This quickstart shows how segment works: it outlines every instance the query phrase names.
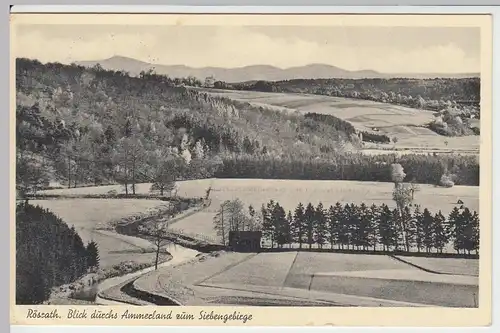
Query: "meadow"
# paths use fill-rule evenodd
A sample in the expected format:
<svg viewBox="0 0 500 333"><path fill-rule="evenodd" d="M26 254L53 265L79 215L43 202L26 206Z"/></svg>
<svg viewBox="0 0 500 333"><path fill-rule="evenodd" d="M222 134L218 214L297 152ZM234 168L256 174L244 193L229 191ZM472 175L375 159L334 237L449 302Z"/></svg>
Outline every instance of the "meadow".
<svg viewBox="0 0 500 333"><path fill-rule="evenodd" d="M257 210L272 199L279 202L286 211L293 211L300 201L305 205L310 202L316 206L321 201L326 208L338 202L370 205L374 204L379 205L383 203L394 209L396 205L392 199L393 183L375 182L341 181L284 180L244 179L205 179L201 180L183 181L177 182L177 195L185 197L203 197L207 188L212 187L210 195L211 205L197 213L180 220L172 224L172 228L185 233L200 234L210 237L217 238L216 234L213 228L213 218L222 203L226 200L240 199L247 208L250 204ZM472 210L479 211L479 187L467 186L455 186L451 188L444 188L421 184L420 190L415 193L415 203L436 213L440 210L446 215L456 206L459 199L463 201L465 206ZM68 213L68 222L81 225L77 219L90 219L102 221L108 219L106 211L99 210L93 211L92 202L98 205L109 205L120 211L121 200L116 199L110 200L99 199L87 202L83 211L89 211L89 215L82 214L79 218L71 217L71 206L62 204L59 210ZM119 184L108 186L79 188L71 189L49 190L44 193L59 194L69 193L74 194L106 193L112 189L120 193L124 191ZM156 200L145 200L131 199L126 202L130 205L143 205L144 209L155 204ZM149 190L150 184L138 184L136 193L145 193ZM98 221L93 221L88 225L94 225Z"/></svg>
<svg viewBox="0 0 500 333"><path fill-rule="evenodd" d="M434 118L432 111L420 110L402 106L365 100L316 95L285 93L272 93L249 91L205 90L210 94L252 104L259 107L264 107L285 112L291 112L329 114L349 122L358 130L372 132L375 128L377 133L398 139L396 143L375 145L369 145L372 149L377 147L382 150L389 149L412 149L429 152L452 150L456 152L470 153L472 151L478 154L480 141L478 136L451 137L442 136L424 127L428 123Z"/></svg>

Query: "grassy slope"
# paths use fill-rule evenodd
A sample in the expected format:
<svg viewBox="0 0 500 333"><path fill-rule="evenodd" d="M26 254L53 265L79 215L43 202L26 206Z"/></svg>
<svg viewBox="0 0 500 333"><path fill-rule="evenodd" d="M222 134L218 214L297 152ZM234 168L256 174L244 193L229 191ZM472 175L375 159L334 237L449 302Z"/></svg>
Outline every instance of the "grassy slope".
<svg viewBox="0 0 500 333"><path fill-rule="evenodd" d="M398 138L395 148L415 148L438 149L469 150L479 150L479 136L453 137L444 137L426 128L418 127L424 125L432 120L433 112L413 109L406 107L370 101L325 96L278 93L271 93L247 91L226 91L208 90L212 94L252 103L261 106L271 105L272 108L290 112L298 111L302 113L313 112L333 115L350 122L357 128L361 130L369 130L373 127L377 127L381 133Z"/></svg>

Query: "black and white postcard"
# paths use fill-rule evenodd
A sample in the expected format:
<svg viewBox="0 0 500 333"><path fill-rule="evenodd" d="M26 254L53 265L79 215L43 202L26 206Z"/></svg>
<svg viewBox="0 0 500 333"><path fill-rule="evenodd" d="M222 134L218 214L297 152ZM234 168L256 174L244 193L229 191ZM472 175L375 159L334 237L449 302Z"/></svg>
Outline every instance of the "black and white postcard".
<svg viewBox="0 0 500 333"><path fill-rule="evenodd" d="M115 325L260 325L350 325L447 326L486 325L491 321L491 265L492 43L491 18L487 15L334 15L13 14L11 20L12 71L11 146L12 179L11 320L14 324Z"/></svg>

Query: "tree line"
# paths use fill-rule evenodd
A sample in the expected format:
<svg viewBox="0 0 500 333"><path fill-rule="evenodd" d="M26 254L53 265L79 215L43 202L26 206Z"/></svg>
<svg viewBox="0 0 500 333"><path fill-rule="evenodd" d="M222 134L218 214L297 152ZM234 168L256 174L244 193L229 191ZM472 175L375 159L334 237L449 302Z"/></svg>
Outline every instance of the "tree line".
<svg viewBox="0 0 500 333"><path fill-rule="evenodd" d="M443 186L442 181L444 175L452 184L478 186L479 184L480 171L478 158L474 156L462 155L449 156L429 154L407 154L400 156L390 154L384 155L353 154L344 155L334 159L319 158L313 159L273 156L227 155L223 157L221 166L215 173L215 177L222 178L252 178L275 179L326 180L346 180L392 182L390 171L391 165L396 162L402 165L407 174L404 180L410 182Z"/></svg>
<svg viewBox="0 0 500 333"><path fill-rule="evenodd" d="M91 269L99 267L99 252L97 244L93 241L85 245L73 226L69 227L65 222L48 210L22 201L16 205L16 304L41 304L49 298L52 288L73 282L85 274Z"/></svg>
<svg viewBox="0 0 500 333"><path fill-rule="evenodd" d="M479 215L465 207L455 207L447 217L440 211L434 214L427 208L422 209L419 205L407 206L401 210L397 208L391 209L387 204L367 206L363 203L359 205L338 203L325 208L321 202L315 206L311 203L304 205L300 202L293 211L288 211L276 201L272 200L261 206L259 214L250 205L246 214L240 200L223 204L233 208L225 211L225 218L222 208L214 219L214 225L223 243L227 245L228 231L260 230L271 248L298 247L299 249L316 247L321 249L325 248L371 251L399 251L423 253L437 252L442 254L450 244L457 254L479 252Z"/></svg>
<svg viewBox="0 0 500 333"><path fill-rule="evenodd" d="M368 206L364 204L358 205L337 203L326 209L321 202L315 207L310 203L305 206L300 202L294 211L286 213L284 209L278 202L271 201L261 208L263 217L262 230L265 238L270 241L272 247L282 247L293 243L298 244L300 248L307 245L310 249L314 244L320 248L328 246L333 249L373 250L419 252L429 252L434 251L442 253L450 242L457 253L469 253L479 250L479 217L476 211L472 212L467 208L454 208L447 218L440 211L434 214L426 208L422 210L420 206L416 205L413 211L409 207L405 207L401 212L396 208L391 210L386 204Z"/></svg>

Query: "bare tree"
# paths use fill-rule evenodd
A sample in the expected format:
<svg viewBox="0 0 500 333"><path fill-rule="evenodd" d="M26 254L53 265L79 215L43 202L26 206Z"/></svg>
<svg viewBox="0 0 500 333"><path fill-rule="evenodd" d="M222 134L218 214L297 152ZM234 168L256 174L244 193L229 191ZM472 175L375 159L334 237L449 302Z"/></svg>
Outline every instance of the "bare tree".
<svg viewBox="0 0 500 333"><path fill-rule="evenodd" d="M210 195L211 189L212 191L212 186L208 186L210 187L206 190L206 194L205 199L208 200Z"/></svg>
<svg viewBox="0 0 500 333"><path fill-rule="evenodd" d="M396 203L399 214L402 232L405 243L406 250L409 251L409 242L407 232L407 224L410 222L403 218L405 214L404 213L405 208L411 204L413 200L413 190L411 186L407 184L401 184L394 188L393 193L393 199Z"/></svg>
<svg viewBox="0 0 500 333"><path fill-rule="evenodd" d="M401 229L405 243L406 250L409 251L409 242L407 232L407 225L408 221L404 221L403 216L404 216L403 212L406 207L412 202L414 189L413 189L408 185L402 184L406 175L402 166L397 163L391 164L391 178L393 181L395 186L393 191L392 198L396 203L400 218Z"/></svg>
<svg viewBox="0 0 500 333"><path fill-rule="evenodd" d="M153 237L153 242L155 249L155 271L156 269L157 271L159 262L161 250L163 246L167 245L169 242L166 238L167 233L168 229L168 224L164 222L159 221L155 221L153 225L152 235Z"/></svg>
<svg viewBox="0 0 500 333"><path fill-rule="evenodd" d="M213 220L214 224L214 228L216 231L218 236L220 236L223 244L226 245L228 240L228 236L230 231L242 231L251 229L251 219L245 214L244 209L243 203L238 199L233 200L227 200L220 205L220 207Z"/></svg>
<svg viewBox="0 0 500 333"><path fill-rule="evenodd" d="M395 202L399 211L401 212L408 206L412 203L413 199L412 193L413 189L411 185L407 184L401 184L393 190L393 199Z"/></svg>
<svg viewBox="0 0 500 333"><path fill-rule="evenodd" d="M223 245L226 245L226 238L228 230L227 229L227 225L224 220L225 216L224 217L225 213L226 205L229 201L226 201L221 204L219 209L213 219L214 227L215 230L217 234L217 236L220 236Z"/></svg>
<svg viewBox="0 0 500 333"><path fill-rule="evenodd" d="M244 231L247 226L247 217L244 211L244 204L238 199L234 199L236 200L229 201L227 205L227 209L229 221L229 225L230 231Z"/></svg>
<svg viewBox="0 0 500 333"><path fill-rule="evenodd" d="M411 199L413 202L415 193L416 192L420 191L420 187L418 183L417 184L415 180L413 180L409 183L411 195Z"/></svg>
<svg viewBox="0 0 500 333"><path fill-rule="evenodd" d="M144 150L143 146L141 141L136 139L133 137L123 137L118 143L117 152L116 150L114 158L120 169L122 172L120 179L121 183L124 185L126 193L128 196L129 185L131 185L132 193L135 194L136 188L136 181L137 171L142 154Z"/></svg>

